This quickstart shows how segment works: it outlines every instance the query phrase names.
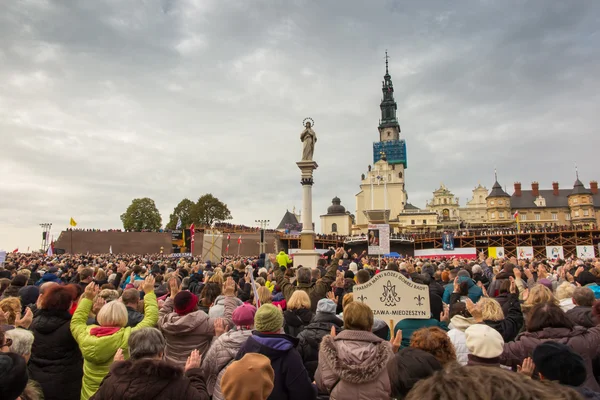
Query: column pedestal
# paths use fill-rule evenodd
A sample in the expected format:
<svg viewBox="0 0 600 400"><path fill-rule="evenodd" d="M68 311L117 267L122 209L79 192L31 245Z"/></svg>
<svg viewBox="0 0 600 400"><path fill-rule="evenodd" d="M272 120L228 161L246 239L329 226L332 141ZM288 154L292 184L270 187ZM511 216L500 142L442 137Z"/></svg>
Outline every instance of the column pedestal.
<svg viewBox="0 0 600 400"><path fill-rule="evenodd" d="M294 255L293 260L294 267L302 266L312 268L316 268L320 255L314 250L315 246L315 234L313 230L312 211L312 196L313 172L318 168L318 164L314 161L301 161L296 163L301 171L301 184L303 189L302 196L303 201L302 210L302 230L300 234L300 251Z"/></svg>

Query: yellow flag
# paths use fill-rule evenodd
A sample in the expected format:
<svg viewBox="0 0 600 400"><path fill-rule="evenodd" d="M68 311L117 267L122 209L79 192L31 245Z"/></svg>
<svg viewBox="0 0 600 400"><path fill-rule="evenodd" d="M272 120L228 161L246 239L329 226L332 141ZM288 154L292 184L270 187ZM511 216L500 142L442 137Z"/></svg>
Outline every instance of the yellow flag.
<svg viewBox="0 0 600 400"><path fill-rule="evenodd" d="M77 224L75 220L71 217L70 220L70 226L75 227L77 226Z"/></svg>

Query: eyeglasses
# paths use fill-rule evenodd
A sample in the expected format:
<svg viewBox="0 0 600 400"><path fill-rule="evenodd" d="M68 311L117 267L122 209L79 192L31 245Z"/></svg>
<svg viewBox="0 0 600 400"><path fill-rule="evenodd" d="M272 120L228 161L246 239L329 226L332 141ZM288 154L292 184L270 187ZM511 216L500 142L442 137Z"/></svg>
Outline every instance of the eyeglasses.
<svg viewBox="0 0 600 400"><path fill-rule="evenodd" d="M11 347L13 343L13 340L10 338L5 338L5 344L1 346L4 347Z"/></svg>

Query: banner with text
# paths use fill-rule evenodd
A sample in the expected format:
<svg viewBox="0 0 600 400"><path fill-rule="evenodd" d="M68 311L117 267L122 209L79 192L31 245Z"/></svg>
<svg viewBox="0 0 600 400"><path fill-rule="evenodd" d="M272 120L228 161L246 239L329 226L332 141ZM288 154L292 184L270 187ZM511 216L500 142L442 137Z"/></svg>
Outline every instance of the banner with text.
<svg viewBox="0 0 600 400"><path fill-rule="evenodd" d="M394 271L382 271L367 282L363 284L353 286L353 292L355 301L360 301L368 305L372 310L375 318L380 319L389 324L392 319L394 327L400 320L408 318L415 319L429 319L431 315L429 289L427 285L419 284L413 282L404 277L401 273Z"/></svg>
<svg viewBox="0 0 600 400"><path fill-rule="evenodd" d="M414 257L419 258L452 258L450 257L465 259L477 259L477 249L473 247L474 248L454 248L453 250L435 249L419 249L414 251Z"/></svg>
<svg viewBox="0 0 600 400"><path fill-rule="evenodd" d="M546 257L551 260L564 259L564 251L562 246L546 246Z"/></svg>
<svg viewBox="0 0 600 400"><path fill-rule="evenodd" d="M368 227L368 255L384 255L390 253L389 224L369 224Z"/></svg>
<svg viewBox="0 0 600 400"><path fill-rule="evenodd" d="M595 250L593 246L594 245L585 245L581 246L576 246L576 254L578 258L583 259L590 259L595 257Z"/></svg>
<svg viewBox="0 0 600 400"><path fill-rule="evenodd" d="M517 247L517 259L533 259L534 257L534 252L533 247L529 246L524 246L520 247Z"/></svg>
<svg viewBox="0 0 600 400"><path fill-rule="evenodd" d="M488 257L494 258L497 259L504 258L505 256L505 254L504 247L489 247L488 250Z"/></svg>

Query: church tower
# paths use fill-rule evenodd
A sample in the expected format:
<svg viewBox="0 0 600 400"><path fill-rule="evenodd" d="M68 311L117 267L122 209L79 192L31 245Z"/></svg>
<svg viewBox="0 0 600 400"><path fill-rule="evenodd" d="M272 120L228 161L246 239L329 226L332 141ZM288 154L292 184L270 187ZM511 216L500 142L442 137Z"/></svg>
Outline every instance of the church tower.
<svg viewBox="0 0 600 400"><path fill-rule="evenodd" d="M406 144L404 140L400 138L400 127L397 117L397 104L394 98L394 89L391 76L389 72L388 56L386 51L386 69L382 86L382 99L380 105L381 116L378 128L380 140L373 143L373 164L369 165L367 174L362 174L361 185L361 190L356 196L356 225L362 228L370 222L385 223L398 221L398 215L403 212L407 203L407 194L404 187L405 171L407 167Z"/></svg>

